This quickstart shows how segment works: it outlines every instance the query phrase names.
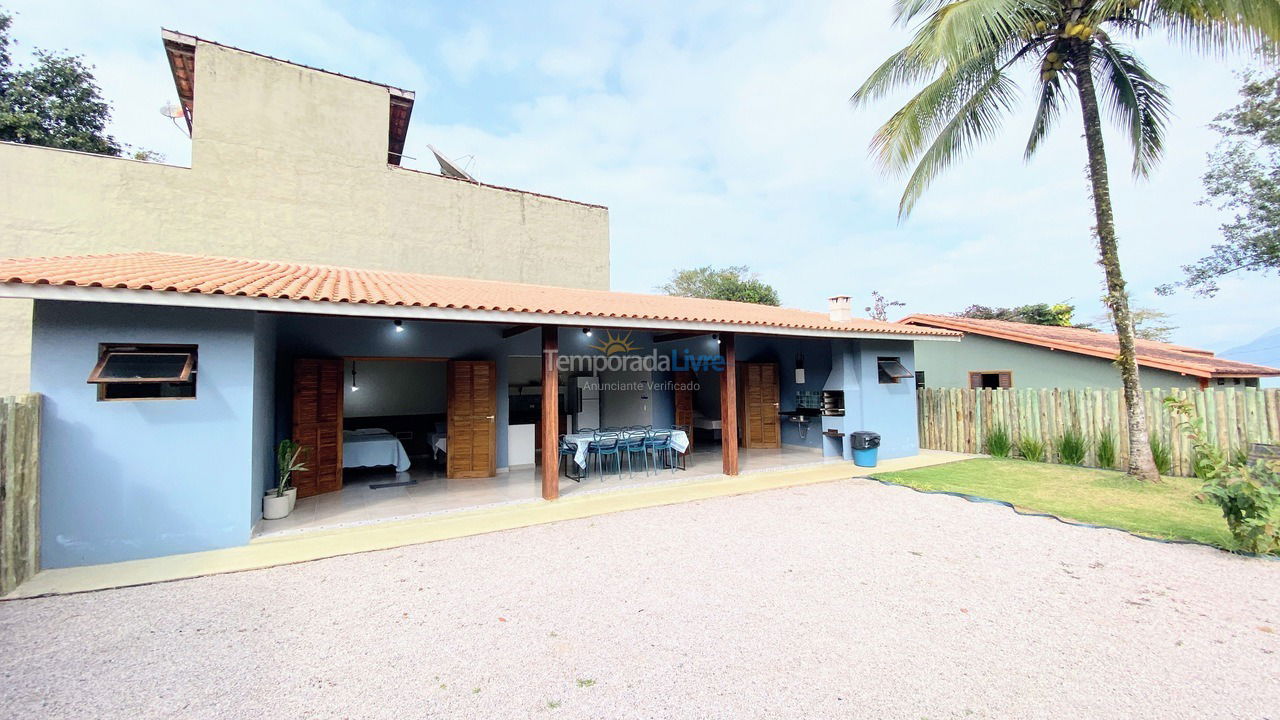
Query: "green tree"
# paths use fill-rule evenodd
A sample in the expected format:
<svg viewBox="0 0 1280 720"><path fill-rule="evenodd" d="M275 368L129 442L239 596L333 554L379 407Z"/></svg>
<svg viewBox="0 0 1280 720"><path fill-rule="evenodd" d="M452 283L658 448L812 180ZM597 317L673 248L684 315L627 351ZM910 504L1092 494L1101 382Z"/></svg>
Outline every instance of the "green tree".
<svg viewBox="0 0 1280 720"><path fill-rule="evenodd" d="M1186 276L1179 284L1203 296L1215 296L1220 278L1241 271L1268 273L1280 270L1280 71L1267 77L1247 73L1240 93L1243 102L1216 117L1211 127L1223 136L1218 146L1209 156L1209 168L1202 179L1208 196L1203 202L1234 213L1234 218L1221 226L1223 242L1212 245L1212 254L1182 268ZM1175 285L1165 285L1157 290L1163 294L1172 293Z"/></svg>
<svg viewBox="0 0 1280 720"><path fill-rule="evenodd" d="M0 140L118 156L124 148L105 130L110 118L110 106L103 98L90 67L79 56L61 55L37 49L35 62L29 67L14 67L9 53L11 17L0 11Z"/></svg>
<svg viewBox="0 0 1280 720"><path fill-rule="evenodd" d="M1017 101L1016 71L1027 72L1039 98L1025 155L1032 156L1064 110L1072 90L1081 109L1099 260L1106 279L1105 303L1115 319L1120 349L1119 366L1127 402L1131 455L1128 473L1143 480L1158 480L1150 452L1134 346L1134 328L1119 259L1098 96L1132 143L1134 175L1147 175L1162 153L1164 128L1170 109L1164 88L1130 49L1117 41L1123 33L1135 37L1154 30L1164 30L1189 46L1206 50L1269 47L1280 37L1280 3L1273 0L895 0L898 23L919 23L911 42L876 69L851 98L856 105L864 105L902 87L924 85L876 132L871 149L887 170L913 170L900 203L900 216L906 216L932 180L983 140L995 136Z"/></svg>
<svg viewBox="0 0 1280 720"><path fill-rule="evenodd" d="M1063 302L1053 304L1041 303L1024 305L1010 308L1006 307L991 307L973 304L955 315L962 317L977 319L989 319L1032 324L1069 327L1092 328L1086 324L1073 324L1073 317L1076 309L1073 304Z"/></svg>
<svg viewBox="0 0 1280 720"><path fill-rule="evenodd" d="M669 295L745 302L776 306L780 304L778 293L774 288L763 282L746 266L731 266L717 269L709 265L675 272L670 281L659 287L660 291Z"/></svg>

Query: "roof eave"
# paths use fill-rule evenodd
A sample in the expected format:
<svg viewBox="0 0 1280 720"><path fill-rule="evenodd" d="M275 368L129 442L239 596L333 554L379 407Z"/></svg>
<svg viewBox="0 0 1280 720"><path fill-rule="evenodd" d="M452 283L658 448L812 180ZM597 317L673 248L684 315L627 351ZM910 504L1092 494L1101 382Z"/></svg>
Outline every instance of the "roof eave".
<svg viewBox="0 0 1280 720"><path fill-rule="evenodd" d="M898 321L905 324L927 327L935 327L990 337L1053 350L1060 350L1114 361L1114 354L1091 347L1068 342L1047 340L1039 338L1031 339L1015 333L1007 333L988 328L977 329L958 323L951 323L913 316L908 316ZM1138 363L1140 367L1163 370L1199 378L1240 378L1280 376L1280 370L1274 373L1252 372L1217 372L1171 362L1166 362L1138 357Z"/></svg>
<svg viewBox="0 0 1280 720"><path fill-rule="evenodd" d="M619 317L604 315L483 310L415 305L401 305L303 300L164 290L149 290L8 282L0 284L0 298L13 298L69 302L91 302L355 317L511 324L540 324L566 326L590 324L594 327L623 329L722 332L799 337L920 341L960 341L959 336L844 330L736 323Z"/></svg>

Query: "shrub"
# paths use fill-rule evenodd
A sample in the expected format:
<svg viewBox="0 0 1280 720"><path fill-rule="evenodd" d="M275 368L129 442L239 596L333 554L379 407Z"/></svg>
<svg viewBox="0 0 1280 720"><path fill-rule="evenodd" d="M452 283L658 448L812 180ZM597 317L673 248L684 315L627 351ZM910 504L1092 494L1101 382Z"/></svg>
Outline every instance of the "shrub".
<svg viewBox="0 0 1280 720"><path fill-rule="evenodd" d="M1247 448L1237 448L1231 455L1231 464L1233 465L1242 466L1248 464L1249 461Z"/></svg>
<svg viewBox="0 0 1280 720"><path fill-rule="evenodd" d="M1046 448L1044 441L1029 434L1021 437L1017 443L1017 448L1021 456L1027 460L1037 462L1043 462Z"/></svg>
<svg viewBox="0 0 1280 720"><path fill-rule="evenodd" d="M1056 449L1060 463L1071 465L1082 465L1088 452L1089 441L1079 429L1069 428L1063 432L1056 442Z"/></svg>
<svg viewBox="0 0 1280 720"><path fill-rule="evenodd" d="M1280 553L1280 462L1259 463L1252 465L1240 461L1239 453L1233 453L1231 459L1220 447L1208 441L1203 419L1195 416L1193 404L1168 397L1164 405L1179 419L1178 426L1190 439L1199 474L1203 473L1205 481L1202 492L1207 499L1218 505L1239 548L1252 553Z"/></svg>
<svg viewBox="0 0 1280 720"><path fill-rule="evenodd" d="M1204 447L1193 446L1191 453L1192 469L1194 476L1202 480L1210 480L1223 464L1244 464L1233 462L1227 462L1226 454L1218 446L1206 443Z"/></svg>
<svg viewBox="0 0 1280 720"><path fill-rule="evenodd" d="M1096 455L1099 466L1106 468L1116 468L1118 452L1118 444L1116 436L1108 429L1098 433L1095 443Z"/></svg>
<svg viewBox="0 0 1280 720"><path fill-rule="evenodd" d="M1163 476L1171 474L1173 461L1172 456L1172 450L1170 444L1161 438L1153 435L1149 439L1149 444L1153 458L1154 463L1159 474Z"/></svg>
<svg viewBox="0 0 1280 720"><path fill-rule="evenodd" d="M986 449L988 454L994 457L1001 458L1007 458L1011 455L1013 444L1007 429L1001 425L996 425L991 428L986 437L985 442Z"/></svg>

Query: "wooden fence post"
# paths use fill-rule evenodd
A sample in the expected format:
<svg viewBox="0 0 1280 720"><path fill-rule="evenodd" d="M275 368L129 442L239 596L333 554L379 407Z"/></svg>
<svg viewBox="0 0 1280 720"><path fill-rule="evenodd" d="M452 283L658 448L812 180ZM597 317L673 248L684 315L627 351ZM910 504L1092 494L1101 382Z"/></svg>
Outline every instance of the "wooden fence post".
<svg viewBox="0 0 1280 720"><path fill-rule="evenodd" d="M1045 441L1050 459L1055 456L1055 442L1067 428L1078 429L1090 441L1089 461L1097 463L1096 442L1099 435L1108 432L1117 442L1117 461L1122 468L1127 465L1129 449L1124 399L1119 391L1106 389L1012 389L925 388L917 391L921 448L984 453L987 434L998 425L1005 427L1014 442L1029 434ZM1167 442L1172 451L1174 474L1191 475L1193 461L1191 445L1178 427L1178 419L1164 407L1163 399L1170 396L1190 402L1196 415L1205 420L1206 434L1227 452L1241 452L1254 442L1280 443L1280 389L1231 388L1144 390L1143 403L1147 410L1150 436Z"/></svg>

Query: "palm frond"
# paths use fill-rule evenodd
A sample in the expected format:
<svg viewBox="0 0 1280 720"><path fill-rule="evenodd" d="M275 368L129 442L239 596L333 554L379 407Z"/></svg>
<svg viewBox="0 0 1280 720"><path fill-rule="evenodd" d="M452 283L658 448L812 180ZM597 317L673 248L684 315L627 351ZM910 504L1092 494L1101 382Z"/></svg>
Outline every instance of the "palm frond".
<svg viewBox="0 0 1280 720"><path fill-rule="evenodd" d="M1091 46L1095 78L1109 112L1122 130L1128 134L1133 153L1133 172L1135 176L1146 176L1159 160L1163 150L1164 131L1170 112L1170 101L1166 94L1166 86L1153 78L1145 67L1131 51L1106 39L1102 39Z"/></svg>
<svg viewBox="0 0 1280 720"><path fill-rule="evenodd" d="M1054 18L1058 11L1057 3L1052 0L956 0L941 7L921 29L920 34L930 38L935 56L951 64L956 64L996 48L1001 48L1010 53L1032 39L1034 22Z"/></svg>
<svg viewBox="0 0 1280 720"><path fill-rule="evenodd" d="M850 102L856 106L863 105L880 98L898 87L907 86L929 77L936 72L938 60L924 57L914 45L909 45L891 56L875 70L851 96Z"/></svg>
<svg viewBox="0 0 1280 720"><path fill-rule="evenodd" d="M930 183L946 168L969 151L980 141L995 134L1003 117L1010 111L1017 98L1017 85L1001 68L994 68L985 82L978 86L938 132L930 146L923 153L905 188L899 207L899 219L907 216Z"/></svg>
<svg viewBox="0 0 1280 720"><path fill-rule="evenodd" d="M949 0L894 0L894 11L895 21L900 24L907 24L920 15L935 11Z"/></svg>
<svg viewBox="0 0 1280 720"><path fill-rule="evenodd" d="M1024 160L1029 160L1038 149L1041 143L1062 113L1067 99L1062 85L1069 80L1070 74L1061 71L1047 81L1042 80L1040 95L1028 142L1024 154Z"/></svg>
<svg viewBox="0 0 1280 720"><path fill-rule="evenodd" d="M1050 17L1055 6L1053 0L898 0L899 20L908 20L925 12L933 12L915 33L910 43L879 66L849 98L854 105L862 105L879 98L899 87L908 86L951 68L963 66L976 58L994 56L998 63L1014 55L1034 40L1029 33L1036 20Z"/></svg>
<svg viewBox="0 0 1280 720"><path fill-rule="evenodd" d="M948 69L909 100L877 131L870 144L871 153L884 170L893 172L909 168L936 134L989 78L997 68L990 54Z"/></svg>
<svg viewBox="0 0 1280 720"><path fill-rule="evenodd" d="M1232 50L1264 49L1274 53L1280 43L1280 3L1275 0L1152 0L1138 8L1137 16L1152 26L1165 28L1177 39L1199 50L1220 53Z"/></svg>

